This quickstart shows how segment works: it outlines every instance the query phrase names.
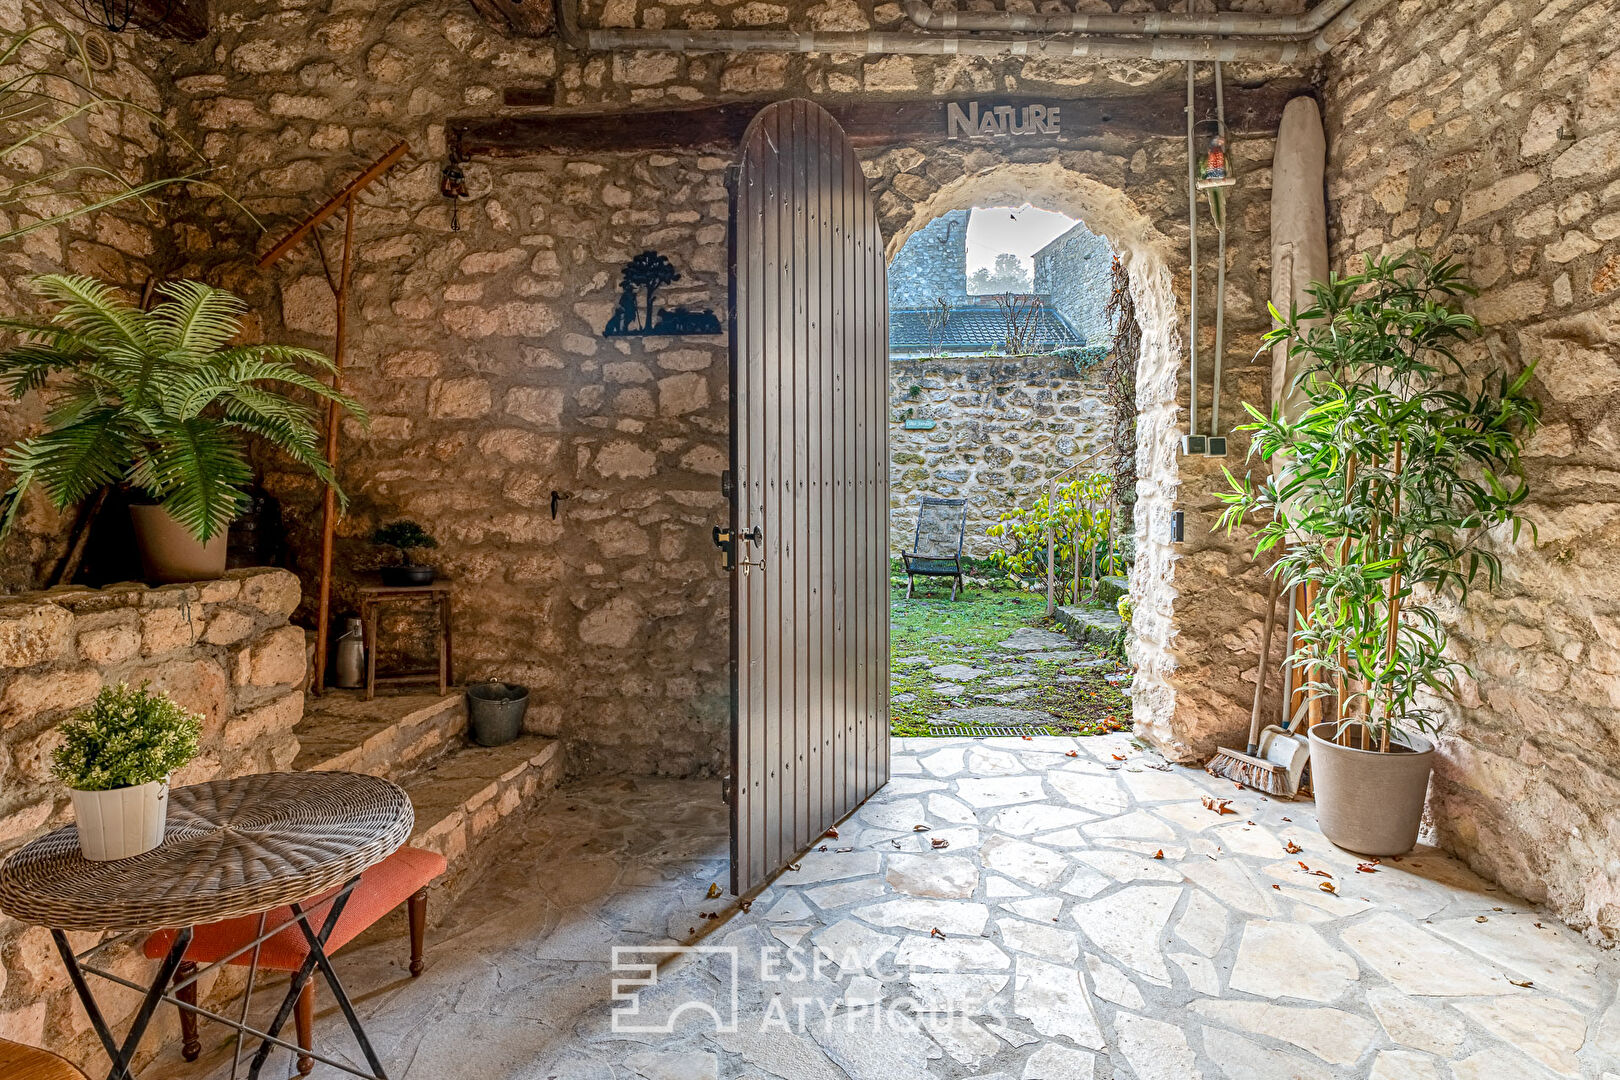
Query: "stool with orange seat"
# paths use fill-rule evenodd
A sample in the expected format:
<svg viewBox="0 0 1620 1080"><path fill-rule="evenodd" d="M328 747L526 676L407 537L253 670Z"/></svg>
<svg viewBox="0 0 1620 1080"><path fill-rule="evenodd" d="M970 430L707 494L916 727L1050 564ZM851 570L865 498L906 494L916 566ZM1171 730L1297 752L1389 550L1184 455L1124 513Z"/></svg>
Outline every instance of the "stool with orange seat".
<svg viewBox="0 0 1620 1080"><path fill-rule="evenodd" d="M362 873L324 948L330 955L403 903L407 905L411 953L409 972L415 978L423 969L427 886L446 869L446 859L434 851L404 847ZM198 926L174 979L180 1000L195 1006L197 998L196 982L191 982L198 963L209 964L236 953L260 934L260 916L256 914ZM272 970L297 971L310 953L308 939L294 922L291 909L284 906L268 912L263 925L268 929L286 923L283 930L264 940L258 951L258 965ZM311 1050L314 1011L314 979L305 982L293 1013L298 1045L306 1051ZM195 1061L200 1054L196 1014L181 1008L182 1054L186 1061ZM143 946L146 955L157 960L167 955L174 942L175 930L163 930L151 935ZM336 889L306 905L311 925L320 926ZM242 967L254 962L251 948L228 961ZM298 1074L309 1075L315 1062L307 1056L299 1056Z"/></svg>

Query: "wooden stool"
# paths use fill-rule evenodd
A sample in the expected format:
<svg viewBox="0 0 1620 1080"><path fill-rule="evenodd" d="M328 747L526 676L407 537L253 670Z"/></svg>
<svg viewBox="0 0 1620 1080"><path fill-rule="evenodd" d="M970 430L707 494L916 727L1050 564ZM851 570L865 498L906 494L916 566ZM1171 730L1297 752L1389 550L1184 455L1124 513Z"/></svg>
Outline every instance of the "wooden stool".
<svg viewBox="0 0 1620 1080"><path fill-rule="evenodd" d="M372 700L377 683L392 684L420 682L432 676L432 671L399 673L380 677L376 675L376 665L379 613L382 606L390 603L427 601L436 604L439 616L437 681L439 694L444 695L453 681L451 662L451 581L440 580L423 586L362 586L358 590L360 613L364 626L367 662L364 699Z"/></svg>
<svg viewBox="0 0 1620 1080"><path fill-rule="evenodd" d="M407 904L411 955L409 970L413 978L423 971L427 885L446 870L446 858L432 851L402 847L382 862L364 871L325 946L331 954L402 903ZM198 963L211 963L235 952L259 935L260 915L251 915L198 926L174 979L179 999L196 1006L198 989L192 979ZM295 924L291 926L292 912L287 906L270 911L264 919L267 929L288 922L282 931L261 943L259 965L273 970L297 971L309 953L308 940ZM305 983L294 1010L296 1041L306 1051L313 1047L314 979ZM201 1055L196 1013L181 1009L182 1057L193 1062ZM149 958L165 957L173 943L175 930L164 930L149 936L143 949ZM317 924L324 918L330 895L311 903L311 921ZM312 1058L299 1056L298 1073L307 1076L315 1065ZM251 949L229 962L243 967L253 962Z"/></svg>
<svg viewBox="0 0 1620 1080"><path fill-rule="evenodd" d="M85 1074L55 1054L0 1038L0 1078L7 1080L86 1080Z"/></svg>

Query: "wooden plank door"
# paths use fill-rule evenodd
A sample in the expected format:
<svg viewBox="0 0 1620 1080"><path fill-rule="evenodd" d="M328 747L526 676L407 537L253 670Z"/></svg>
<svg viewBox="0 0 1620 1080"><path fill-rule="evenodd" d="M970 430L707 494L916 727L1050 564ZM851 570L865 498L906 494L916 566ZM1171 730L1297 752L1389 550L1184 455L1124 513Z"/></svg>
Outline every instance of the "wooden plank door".
<svg viewBox="0 0 1620 1080"><path fill-rule="evenodd" d="M887 293L885 253L872 202L857 156L836 120L813 102L794 99L765 106L748 127L731 184L732 536L736 538L732 584L732 892L743 896L762 885L886 782L889 776L888 661Z"/></svg>

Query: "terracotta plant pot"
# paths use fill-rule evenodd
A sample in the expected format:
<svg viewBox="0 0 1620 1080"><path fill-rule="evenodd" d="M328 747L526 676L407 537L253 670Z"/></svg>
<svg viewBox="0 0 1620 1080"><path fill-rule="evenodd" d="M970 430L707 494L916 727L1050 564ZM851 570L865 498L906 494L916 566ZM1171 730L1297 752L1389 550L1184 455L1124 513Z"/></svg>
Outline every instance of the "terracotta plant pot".
<svg viewBox="0 0 1620 1080"><path fill-rule="evenodd" d="M206 545L199 542L161 506L134 504L130 509L144 575L149 582L159 584L195 581L222 577L226 569L227 537L223 531L212 538Z"/></svg>
<svg viewBox="0 0 1620 1080"><path fill-rule="evenodd" d="M1359 749L1359 733L1352 730L1349 738L1356 746L1341 745L1333 741L1337 724L1324 722L1310 729L1310 760L1318 820L1323 833L1332 843L1351 852L1373 856L1395 856L1411 851L1417 841L1435 749L1432 742L1417 734L1403 736L1404 746L1393 743L1391 753Z"/></svg>
<svg viewBox="0 0 1620 1080"><path fill-rule="evenodd" d="M168 780L164 779L135 786L101 791L85 791L69 789L81 850L85 858L92 861L108 861L136 856L156 848L164 839L169 787Z"/></svg>

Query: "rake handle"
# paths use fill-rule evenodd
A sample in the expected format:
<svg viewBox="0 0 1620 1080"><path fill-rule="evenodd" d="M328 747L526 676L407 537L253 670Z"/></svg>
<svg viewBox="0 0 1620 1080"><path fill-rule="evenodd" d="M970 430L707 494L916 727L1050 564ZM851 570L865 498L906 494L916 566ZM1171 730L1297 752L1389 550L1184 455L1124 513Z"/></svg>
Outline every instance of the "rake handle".
<svg viewBox="0 0 1620 1080"><path fill-rule="evenodd" d="M1279 588L1279 574L1273 573L1269 584L1266 617L1263 626L1259 665L1257 669L1255 690L1251 714L1251 723L1248 740L1247 753L1251 756L1258 756L1259 740L1262 723L1262 701L1267 670L1269 666L1272 634L1275 618L1276 600Z"/></svg>

